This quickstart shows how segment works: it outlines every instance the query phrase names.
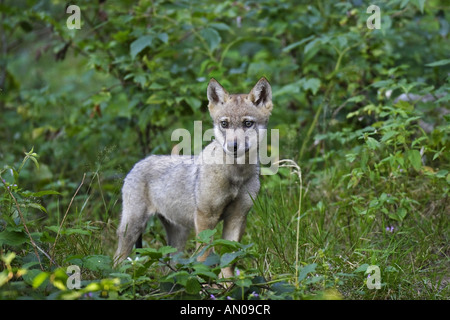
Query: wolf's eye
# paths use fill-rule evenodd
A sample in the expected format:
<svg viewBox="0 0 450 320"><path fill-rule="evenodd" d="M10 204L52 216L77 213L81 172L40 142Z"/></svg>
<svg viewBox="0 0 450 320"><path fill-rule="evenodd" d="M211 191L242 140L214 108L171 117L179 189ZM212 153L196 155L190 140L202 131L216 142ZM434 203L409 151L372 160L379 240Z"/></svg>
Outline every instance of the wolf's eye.
<svg viewBox="0 0 450 320"><path fill-rule="evenodd" d="M221 124L222 128L228 128L228 124L229 125L227 121L221 121Z"/></svg>
<svg viewBox="0 0 450 320"><path fill-rule="evenodd" d="M252 127L254 123L255 122L247 120L245 121L244 122L244 126L248 128Z"/></svg>

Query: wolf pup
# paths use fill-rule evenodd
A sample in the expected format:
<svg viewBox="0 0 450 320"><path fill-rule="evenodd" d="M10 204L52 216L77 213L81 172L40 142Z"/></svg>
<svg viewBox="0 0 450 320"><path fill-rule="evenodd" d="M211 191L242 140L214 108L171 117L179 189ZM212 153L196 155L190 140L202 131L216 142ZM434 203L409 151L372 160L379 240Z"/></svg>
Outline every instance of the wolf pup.
<svg viewBox="0 0 450 320"><path fill-rule="evenodd" d="M248 94L229 94L215 79L211 79L207 88L208 108L214 123L214 132L215 138L198 156L166 156L152 155L137 163L125 178L122 191L123 207L120 225L117 231L119 241L114 260L116 265L126 258L145 230L148 219L153 215L157 215L164 226L167 236L167 243L182 252L190 231L194 228L197 235L203 230L214 229L220 220L224 220L222 238L235 241L240 241L245 228L247 214L251 208L260 188L259 175L258 146L266 130L269 117L273 108L271 86L265 78L261 78ZM233 277L233 268L224 268L221 277ZM198 259L203 262L208 255L208 250Z"/></svg>

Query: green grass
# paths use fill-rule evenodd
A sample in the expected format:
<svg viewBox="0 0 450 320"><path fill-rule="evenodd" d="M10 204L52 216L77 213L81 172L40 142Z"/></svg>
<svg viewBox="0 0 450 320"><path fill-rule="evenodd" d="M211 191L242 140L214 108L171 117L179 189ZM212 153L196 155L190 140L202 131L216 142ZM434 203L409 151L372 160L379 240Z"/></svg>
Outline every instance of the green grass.
<svg viewBox="0 0 450 320"><path fill-rule="evenodd" d="M319 165L314 159L304 161L301 171L295 162L283 162L275 176L261 176L262 187L248 218L246 232L240 245L221 241L219 225L213 244L217 250L206 266L196 262L195 241L190 241L184 258L171 265L162 227L157 219L150 220L144 239L144 248L138 260L127 261L120 269L112 269L112 258L116 245L116 229L121 208L120 195L121 179L109 179L110 171L102 171L102 163L78 182L62 188L61 195L30 193L13 184L24 171L33 171L31 151L21 164L16 179L9 169L1 173L4 180L2 204L3 217L7 217L3 228L11 238L2 240L1 254L3 270L0 274L0 294L2 298L80 298L165 299L181 298L210 299L212 294L216 299L255 299L255 294L262 299L449 299L448 182L446 176L424 168L399 171L397 166L381 167L382 159L390 154L385 150L366 162L348 161L346 149ZM74 264L81 267L82 289L73 291L66 288L67 275L64 270ZM236 264L239 272L233 280L234 287L225 286L217 276L222 265ZM381 274L381 289L368 289L366 269L371 265L379 266ZM28 228L38 249L27 238L24 222ZM40 204L47 206L47 214L38 213ZM370 145L363 145L360 153L371 152ZM353 178L356 169L358 180Z"/></svg>

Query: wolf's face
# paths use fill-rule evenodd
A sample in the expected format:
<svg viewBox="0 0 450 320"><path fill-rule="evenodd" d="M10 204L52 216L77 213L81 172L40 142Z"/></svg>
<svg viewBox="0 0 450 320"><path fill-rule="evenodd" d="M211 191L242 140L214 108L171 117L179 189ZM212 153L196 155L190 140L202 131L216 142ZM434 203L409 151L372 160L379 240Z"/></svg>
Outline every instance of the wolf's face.
<svg viewBox="0 0 450 320"><path fill-rule="evenodd" d="M269 117L273 106L272 101L272 97L271 86L265 78L261 78L253 88L249 94L229 94L215 79L211 79L207 91L210 114L214 122L214 131L216 139L221 145L226 154L235 158L239 158L257 149L258 143L263 137L260 129L266 129Z"/></svg>

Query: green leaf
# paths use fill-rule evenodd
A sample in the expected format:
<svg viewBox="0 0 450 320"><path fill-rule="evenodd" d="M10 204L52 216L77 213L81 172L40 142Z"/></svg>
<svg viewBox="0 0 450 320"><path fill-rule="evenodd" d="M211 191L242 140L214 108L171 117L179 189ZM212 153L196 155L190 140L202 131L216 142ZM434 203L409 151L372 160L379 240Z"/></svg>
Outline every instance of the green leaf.
<svg viewBox="0 0 450 320"><path fill-rule="evenodd" d="M16 256L15 252L9 252L6 254L1 256L1 260L7 265L10 265L12 261L13 261Z"/></svg>
<svg viewBox="0 0 450 320"><path fill-rule="evenodd" d="M227 24L219 22L214 22L216 23L212 23L209 25L215 29L224 31L228 31L232 32L232 30Z"/></svg>
<svg viewBox="0 0 450 320"><path fill-rule="evenodd" d="M164 95L163 95L158 92L153 94L146 100L146 104L161 104L165 102L165 98Z"/></svg>
<svg viewBox="0 0 450 320"><path fill-rule="evenodd" d="M395 211L388 214L389 218L393 219L393 220L401 222L402 221L403 221L407 214L407 210L405 208L401 207Z"/></svg>
<svg viewBox="0 0 450 320"><path fill-rule="evenodd" d="M112 262L111 258L109 256L101 255L90 255L92 256L88 256L83 259L83 267L84 267L90 270L95 271L109 270Z"/></svg>
<svg viewBox="0 0 450 320"><path fill-rule="evenodd" d="M364 264L360 266L355 270L353 271L357 273L362 272L366 272L366 271L369 266L368 264Z"/></svg>
<svg viewBox="0 0 450 320"><path fill-rule="evenodd" d="M408 111L412 111L414 110L414 106L410 104L410 103L406 101L400 100L395 104L395 108L396 107L402 110Z"/></svg>
<svg viewBox="0 0 450 320"><path fill-rule="evenodd" d="M167 44L168 42L169 37L167 33L161 33L157 36L163 43Z"/></svg>
<svg viewBox="0 0 450 320"><path fill-rule="evenodd" d="M363 101L366 97L363 95L358 95L353 97L352 97L347 100L347 102L353 102L357 103Z"/></svg>
<svg viewBox="0 0 450 320"><path fill-rule="evenodd" d="M206 28L200 31L200 33L201 37L205 40L208 45L208 47L211 52L218 48L219 45L221 41L221 38L219 34L216 29L210 28Z"/></svg>
<svg viewBox="0 0 450 320"><path fill-rule="evenodd" d="M217 275L213 272L210 269L207 265L203 264L198 264L193 267L195 271L194 274L197 275L206 280L213 279L217 279Z"/></svg>
<svg viewBox="0 0 450 320"><path fill-rule="evenodd" d="M166 255L168 254L177 252L177 249L173 247L169 246L164 246L159 249L159 253L160 251L162 255Z"/></svg>
<svg viewBox="0 0 450 320"><path fill-rule="evenodd" d="M147 256L154 260L158 260L158 259L162 258L163 254L162 252L154 248L141 248L143 249L138 249L136 250L139 254L143 256Z"/></svg>
<svg viewBox="0 0 450 320"><path fill-rule="evenodd" d="M441 178L445 178L447 176L448 172L448 170L442 169L437 172L436 173L436 177Z"/></svg>
<svg viewBox="0 0 450 320"><path fill-rule="evenodd" d="M47 213L46 209L40 204L38 203L29 203L25 204L26 207L30 207L38 209L46 213Z"/></svg>
<svg viewBox="0 0 450 320"><path fill-rule="evenodd" d="M378 88L387 88L393 84L394 82L393 80L389 79L388 80L384 80L378 81L372 84L373 87Z"/></svg>
<svg viewBox="0 0 450 320"><path fill-rule="evenodd" d="M148 88L152 90L157 90L164 89L167 87L156 82L153 82Z"/></svg>
<svg viewBox="0 0 450 320"><path fill-rule="evenodd" d="M34 162L35 166L39 169L39 164L36 158L34 157L30 157L30 159Z"/></svg>
<svg viewBox="0 0 450 320"><path fill-rule="evenodd" d="M366 142L368 146L371 150L375 150L379 147L380 143L375 139L371 137L367 137L367 138Z"/></svg>
<svg viewBox="0 0 450 320"><path fill-rule="evenodd" d="M295 291L295 287L291 284L288 283L284 281L280 281L282 282L278 282L271 286L271 289L276 295L289 294Z"/></svg>
<svg viewBox="0 0 450 320"><path fill-rule="evenodd" d="M186 282L185 289L186 287L186 292L189 294L198 294L202 287L199 282L197 278L198 277L189 277Z"/></svg>
<svg viewBox="0 0 450 320"><path fill-rule="evenodd" d="M91 99L94 104L100 104L104 102L108 102L111 98L111 93L108 91L102 91L92 96Z"/></svg>
<svg viewBox="0 0 450 320"><path fill-rule="evenodd" d="M397 210L396 214L399 220L399 221L403 221L407 214L407 210L405 208L401 207Z"/></svg>
<svg viewBox="0 0 450 320"><path fill-rule="evenodd" d="M42 285L47 278L48 278L50 274L47 272L41 272L33 279L32 283L32 287L35 289Z"/></svg>
<svg viewBox="0 0 450 320"><path fill-rule="evenodd" d="M238 279L235 283L237 286L242 287L248 288L249 287L253 284L252 283L251 279L247 278L243 278L245 279Z"/></svg>
<svg viewBox="0 0 450 320"><path fill-rule="evenodd" d="M19 246L28 241L28 237L22 232L18 232L5 230L1 232L0 233L0 245L4 245L4 244L12 246Z"/></svg>
<svg viewBox="0 0 450 320"><path fill-rule="evenodd" d="M56 191L50 190L44 190L46 191L32 192L26 191L22 193L23 196L28 197L40 197L46 195L60 195L62 194Z"/></svg>
<svg viewBox="0 0 450 320"><path fill-rule="evenodd" d="M198 99L194 97L190 96L184 98L186 101L190 106L194 112L198 110L201 106L201 101Z"/></svg>
<svg viewBox="0 0 450 320"><path fill-rule="evenodd" d="M244 255L245 253L242 251L235 251L237 252L227 253L223 254L220 259L220 267L223 268L230 265L231 264L239 257Z"/></svg>
<svg viewBox="0 0 450 320"><path fill-rule="evenodd" d="M138 54L147 47L151 46L154 37L151 35L148 35L140 37L131 43L130 48L130 54L133 60L135 58L137 54Z"/></svg>
<svg viewBox="0 0 450 320"><path fill-rule="evenodd" d="M348 162L351 163L355 160L358 154L350 153L351 154L346 154L345 156Z"/></svg>
<svg viewBox="0 0 450 320"><path fill-rule="evenodd" d="M408 158L408 159L415 170L418 171L421 169L422 165L421 156L419 151L417 150L409 150L407 154Z"/></svg>
<svg viewBox="0 0 450 320"><path fill-rule="evenodd" d="M319 38L317 38L313 40L306 45L304 49L304 53L305 55L312 49L317 45L321 45L322 43L321 39Z"/></svg>
<svg viewBox="0 0 450 320"><path fill-rule="evenodd" d="M68 235L76 234L85 235L91 235L92 233L90 231L77 228L69 228L65 230L65 234Z"/></svg>
<svg viewBox="0 0 450 320"><path fill-rule="evenodd" d="M440 151L435 153L432 159L433 161L437 158L441 156L443 151L446 147L444 146Z"/></svg>
<svg viewBox="0 0 450 320"><path fill-rule="evenodd" d="M41 191L33 193L32 196L39 197L46 195L61 195L61 193L53 190L47 190L45 191Z"/></svg>
<svg viewBox="0 0 450 320"><path fill-rule="evenodd" d="M218 240L214 240L214 245L219 245L223 247L224 248L232 250L245 249L250 247L254 244L243 245L242 243L235 241L224 239L216 239Z"/></svg>
<svg viewBox="0 0 450 320"><path fill-rule="evenodd" d="M284 48L283 48L282 52L287 52L297 47L302 45L307 42L313 38L314 38L314 35L312 35L308 37L303 39L302 40L291 44Z"/></svg>
<svg viewBox="0 0 450 320"><path fill-rule="evenodd" d="M386 132L385 132L381 140L383 142L385 142L391 138L396 134L398 133L395 131L388 131Z"/></svg>
<svg viewBox="0 0 450 320"><path fill-rule="evenodd" d="M304 90L309 90L315 95L319 89L321 84L321 82L319 79L315 78L310 78L303 83L303 86L302 86Z"/></svg>
<svg viewBox="0 0 450 320"><path fill-rule="evenodd" d="M424 9L424 5L426 0L415 0L413 1L412 1L416 7L420 9L421 13L423 14Z"/></svg>
<svg viewBox="0 0 450 320"><path fill-rule="evenodd" d="M174 272L170 274L165 278L168 280L172 280L172 279L177 283L181 285L186 286L188 279L192 277L187 271L181 270L183 271Z"/></svg>
<svg viewBox="0 0 450 320"><path fill-rule="evenodd" d="M214 228L213 230L208 229L203 231L198 234L198 240L203 243L208 243L211 241L211 237L217 232Z"/></svg>

